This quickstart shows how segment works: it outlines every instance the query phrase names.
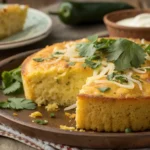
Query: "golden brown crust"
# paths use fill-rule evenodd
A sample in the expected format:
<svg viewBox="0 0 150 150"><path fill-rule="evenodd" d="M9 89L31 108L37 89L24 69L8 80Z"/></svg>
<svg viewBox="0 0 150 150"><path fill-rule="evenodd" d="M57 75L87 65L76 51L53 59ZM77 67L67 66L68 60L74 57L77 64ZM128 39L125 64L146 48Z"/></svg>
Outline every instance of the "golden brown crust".
<svg viewBox="0 0 150 150"><path fill-rule="evenodd" d="M81 94L80 94L76 97L86 100L90 99L99 100L107 100L111 101L112 99L112 101L117 100L140 100L138 99L143 100L150 100L150 96L144 97L143 96L139 97L130 97L126 98L124 97L120 98L116 98L110 97L112 98L108 97L97 95Z"/></svg>

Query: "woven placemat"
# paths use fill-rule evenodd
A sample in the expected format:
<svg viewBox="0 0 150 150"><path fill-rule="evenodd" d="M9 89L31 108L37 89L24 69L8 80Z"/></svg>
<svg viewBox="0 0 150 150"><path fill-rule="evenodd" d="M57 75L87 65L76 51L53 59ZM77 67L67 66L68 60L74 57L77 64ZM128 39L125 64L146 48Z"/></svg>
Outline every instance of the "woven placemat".
<svg viewBox="0 0 150 150"><path fill-rule="evenodd" d="M49 143L50 142L39 140L41 139L32 138L22 133L19 133L19 132L15 130L10 127L7 126L3 124L0 124L0 136L2 136L10 138L16 140L25 144L38 150L56 150L54 149L63 150L79 150L78 148L72 147L67 146L59 144Z"/></svg>

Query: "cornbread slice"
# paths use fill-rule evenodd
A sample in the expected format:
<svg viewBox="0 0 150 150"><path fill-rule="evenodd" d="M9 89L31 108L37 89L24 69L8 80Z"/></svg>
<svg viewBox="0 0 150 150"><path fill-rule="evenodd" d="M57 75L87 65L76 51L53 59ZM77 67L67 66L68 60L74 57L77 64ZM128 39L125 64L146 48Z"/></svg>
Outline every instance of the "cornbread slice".
<svg viewBox="0 0 150 150"><path fill-rule="evenodd" d="M124 132L126 128L130 128L134 131L142 131L148 129L150 129L150 83L146 82L146 78L143 78L143 88L142 92L136 84L135 88L131 90L132 89L126 89L113 84L113 83L93 83L86 85L84 85L78 96L77 100L76 119L76 124L77 128L79 128L89 130L103 131L110 132ZM98 88L102 88L105 87L111 87L111 90L105 92L101 92ZM150 76L150 72L146 75ZM105 80L107 79L102 79L98 81Z"/></svg>
<svg viewBox="0 0 150 150"><path fill-rule="evenodd" d="M92 76L92 69L88 68L83 68L82 63L78 62L74 64L69 64L68 60L56 58L48 59L51 55L56 49L60 50L63 52L65 48L66 45L73 44L77 42L63 42L65 43L60 43L52 45L53 46L48 46L42 50L31 56L26 59L22 65L22 75L25 94L26 98L30 99L35 101L39 106L43 104L47 105L52 103L56 103L59 105L64 106L68 106L75 103L76 101L76 97L83 84L85 84L87 77ZM45 60L41 62L33 61L37 58L37 59L40 58L44 59L45 57Z"/></svg>
<svg viewBox="0 0 150 150"><path fill-rule="evenodd" d="M15 4L13 5L8 5L3 8L0 9L0 39L2 39L9 36L14 34L22 30L24 25L27 13L28 7L26 6L22 6Z"/></svg>

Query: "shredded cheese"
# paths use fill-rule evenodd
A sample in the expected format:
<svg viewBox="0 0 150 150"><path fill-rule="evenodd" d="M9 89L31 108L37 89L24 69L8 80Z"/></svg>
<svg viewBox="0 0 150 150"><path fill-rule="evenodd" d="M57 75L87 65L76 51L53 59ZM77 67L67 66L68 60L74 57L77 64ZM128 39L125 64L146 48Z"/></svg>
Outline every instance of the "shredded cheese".
<svg viewBox="0 0 150 150"><path fill-rule="evenodd" d="M115 67L113 63L108 63L107 62L107 66L105 67L102 66L100 69L101 69L101 71L99 70L95 70L95 72L93 72L93 76L89 78L88 79L86 85L92 84L91 83L95 80L96 80L106 77L106 75L112 74L114 71ZM106 64L106 63L104 64L105 66Z"/></svg>
<svg viewBox="0 0 150 150"><path fill-rule="evenodd" d="M85 57L81 58L72 58L74 57L70 58L70 61L73 62L83 62L84 64L85 60Z"/></svg>
<svg viewBox="0 0 150 150"><path fill-rule="evenodd" d="M143 74L147 72L146 68L132 68L132 70L138 73L139 73Z"/></svg>
<svg viewBox="0 0 150 150"><path fill-rule="evenodd" d="M72 104L74 105L69 106L64 109L64 111L69 111L67 110L75 109L76 108L76 104Z"/></svg>
<svg viewBox="0 0 150 150"><path fill-rule="evenodd" d="M113 81L105 80L96 80L93 82L98 83L111 83L117 85L117 86L129 89L133 89L134 87L134 85L132 81L128 81L128 84L121 84L117 82Z"/></svg>

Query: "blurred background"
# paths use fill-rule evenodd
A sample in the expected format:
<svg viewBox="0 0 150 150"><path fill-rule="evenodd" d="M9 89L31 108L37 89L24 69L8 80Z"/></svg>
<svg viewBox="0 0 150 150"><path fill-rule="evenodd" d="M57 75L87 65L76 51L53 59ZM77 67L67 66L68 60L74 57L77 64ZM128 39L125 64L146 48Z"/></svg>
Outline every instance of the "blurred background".
<svg viewBox="0 0 150 150"><path fill-rule="evenodd" d="M46 7L50 4L55 3L59 1L62 1L60 0L0 0L4 3L16 3L23 4L27 4L31 7L35 8L40 9L44 7ZM109 1L118 2L116 1L126 2L130 4L131 4L137 8L145 8L145 9L150 7L150 0L92 0L93 3L93 1L104 1L106 1L104 2ZM91 0L76 0L77 1L91 1Z"/></svg>

